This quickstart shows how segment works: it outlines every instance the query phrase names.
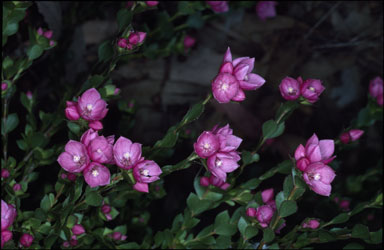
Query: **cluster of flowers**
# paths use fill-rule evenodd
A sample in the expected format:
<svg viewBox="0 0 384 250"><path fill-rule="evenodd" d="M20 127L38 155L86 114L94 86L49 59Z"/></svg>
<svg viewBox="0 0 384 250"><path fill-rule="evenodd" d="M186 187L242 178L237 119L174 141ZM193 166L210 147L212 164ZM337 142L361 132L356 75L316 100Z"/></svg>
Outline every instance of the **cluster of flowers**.
<svg viewBox="0 0 384 250"><path fill-rule="evenodd" d="M223 13L228 11L229 9L228 2L226 1L206 1L206 2L211 8L215 13Z"/></svg>
<svg viewBox="0 0 384 250"><path fill-rule="evenodd" d="M232 56L229 46L225 54L223 62L219 70L219 72L212 82L212 90L214 98L220 103L227 103L231 101L235 101L240 102L245 99L245 95L244 90L255 90L261 87L265 82L263 78L257 74L251 73L254 67L254 63L255 59L247 57L242 57L232 60Z"/></svg>
<svg viewBox="0 0 384 250"><path fill-rule="evenodd" d="M276 16L276 12L275 7L277 4L277 2L275 1L259 1L256 5L255 9L258 16L262 21L264 21L268 18L274 17Z"/></svg>
<svg viewBox="0 0 384 250"><path fill-rule="evenodd" d="M53 35L53 31L51 30L44 31L40 26L37 31L37 34L41 36L43 36L48 39L49 39L49 44L51 47L55 45L55 41L51 39Z"/></svg>
<svg viewBox="0 0 384 250"><path fill-rule="evenodd" d="M334 170L326 164L330 163L336 156L331 156L334 152L334 141L329 139L327 140L319 140L316 134L312 134L314 135L307 141L305 148L301 143L298 147L295 152L296 165L299 170L302 171L304 180L311 189L318 194L325 196L329 196L331 192L331 183L336 176Z"/></svg>
<svg viewBox="0 0 384 250"><path fill-rule="evenodd" d="M154 161L146 160L141 155L141 144L137 143L133 143L128 139L122 136L114 143L114 135L106 137L98 135L98 131L90 127L81 137L79 142L71 140L65 145L65 151L60 154L58 158L58 162L64 170L70 173L83 173L84 178L88 185L92 187L108 185L110 182L110 170L102 164L115 164L121 168L126 170L133 169L133 175L136 181L134 187L137 191L144 192L148 192L148 184L157 180L162 172L160 168ZM107 112L105 100L100 99L100 94L94 89L89 89L79 99L77 106L80 114L86 119L94 119L103 118Z"/></svg>
<svg viewBox="0 0 384 250"><path fill-rule="evenodd" d="M146 33L144 32L131 32L128 37L129 38L120 38L118 41L117 45L121 48L129 50L132 50L134 47L143 43L145 39L146 35Z"/></svg>
<svg viewBox="0 0 384 250"><path fill-rule="evenodd" d="M301 96L305 98L308 102L313 103L318 100L320 95L325 89L320 80L316 79L308 79L304 81L300 76L296 80L290 77L285 77L282 81L279 86L280 91L283 98L290 101L298 99Z"/></svg>
<svg viewBox="0 0 384 250"><path fill-rule="evenodd" d="M17 215L17 212L15 207L11 204L7 204L5 201L1 200L1 248L3 248L4 244L12 239L13 235L11 231L9 229L13 223ZM20 247L30 247L33 241L33 236L27 233L25 233L20 237L19 242Z"/></svg>
<svg viewBox="0 0 384 250"><path fill-rule="evenodd" d="M237 163L240 159L239 153L236 151L243 139L233 135L233 130L227 125L219 129L217 125L210 131L204 131L198 138L196 143L194 143L194 148L197 155L203 159L207 158L207 165L210 172L215 176L220 179L224 182L226 181L226 174L232 172L238 168L239 164Z"/></svg>
<svg viewBox="0 0 384 250"><path fill-rule="evenodd" d="M370 81L369 90L370 95L374 98L375 98L378 104L378 105L383 106L383 80L381 77L377 76L377 77L373 79Z"/></svg>
<svg viewBox="0 0 384 250"><path fill-rule="evenodd" d="M246 210L246 214L250 217L252 217L256 218L258 222L259 222L261 227L266 228L269 224L271 221L274 213L275 213L277 209L276 207L276 203L274 199L274 192L273 188L272 188L262 191L261 196L262 196L262 200L265 205L260 206L256 209L251 207ZM280 233L281 229L287 225L284 222L277 230L276 228L276 233Z"/></svg>
<svg viewBox="0 0 384 250"><path fill-rule="evenodd" d="M99 93L95 88L91 88L83 93L82 96L78 97L78 102L72 101L67 101L66 104L65 114L67 118L72 121L78 120L80 117L89 122L89 127L95 130L99 130L103 128L101 121L106 115L108 111L107 107L107 103L102 99Z"/></svg>

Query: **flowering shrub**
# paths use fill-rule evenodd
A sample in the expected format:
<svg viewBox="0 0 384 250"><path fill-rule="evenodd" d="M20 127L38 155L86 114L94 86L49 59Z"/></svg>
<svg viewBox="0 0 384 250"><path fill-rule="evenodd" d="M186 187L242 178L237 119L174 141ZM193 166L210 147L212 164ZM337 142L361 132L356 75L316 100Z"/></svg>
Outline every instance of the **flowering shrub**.
<svg viewBox="0 0 384 250"><path fill-rule="evenodd" d="M37 9L43 13L46 6L39 2L3 2L2 126L1 201L1 247L6 249L17 248L46 249L55 248L114 249L195 248L282 249L329 246L347 240L346 249L363 246L381 247L382 225L370 223L382 212L382 193L380 181L382 158L367 157L363 174L344 176L340 165L357 166L344 153L361 147L360 142L372 140L372 128L378 124L382 127L383 95L383 78L364 79L366 106L354 112L355 120L342 122L343 130L333 135L322 133L326 129L313 124L306 117L329 101L324 94L328 88L327 79L284 76L274 85L254 54L243 54L227 44L220 52L223 60L215 61L214 71L209 71L212 80L203 88L207 97L197 102L152 145L137 139L139 132L131 130L138 104L124 97L125 91L111 74L125 64L143 58L150 60L175 56L192 57L201 37L195 34L207 23L231 16L250 6L263 24L279 15L275 1L259 1L251 6L249 2L205 1L171 3L156 1L132 1L110 4L119 9L116 13L116 28L106 40L97 45L97 61L88 75L62 81L57 72L57 90L45 84L46 89L23 88L22 81L29 81L25 76L44 60L61 58L68 63L77 56L75 49L68 53L56 25L43 28L28 19ZM279 107L267 109L269 116L260 127L251 127L259 140L242 133L231 119L216 119L215 123L192 127L199 121L206 119L211 107L244 107L252 95L264 95L265 88L271 88L278 98ZM306 141L292 137L286 156L268 158L266 151L290 129L288 119L295 117L309 132ZM195 171L194 180L169 181L171 176L181 177L189 171ZM237 123L251 123L252 115L246 113ZM188 193L182 197L171 196L173 191L184 190L185 185ZM169 210L181 201L182 207L169 218ZM160 108L159 101L163 95L153 95L154 108ZM41 97L44 92L51 92L47 102ZM232 110L227 116L241 117ZM156 71L158 65L152 64L150 71ZM233 59L232 52L243 56ZM170 74L166 71L162 85ZM54 109L45 103L56 103ZM67 71L76 71L80 64ZM368 183L374 188L362 187Z"/></svg>

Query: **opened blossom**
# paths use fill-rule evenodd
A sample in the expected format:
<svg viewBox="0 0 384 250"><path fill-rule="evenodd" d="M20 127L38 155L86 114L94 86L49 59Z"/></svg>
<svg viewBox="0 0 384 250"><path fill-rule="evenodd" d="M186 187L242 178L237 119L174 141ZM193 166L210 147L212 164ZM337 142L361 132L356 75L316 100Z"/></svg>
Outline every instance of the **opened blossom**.
<svg viewBox="0 0 384 250"><path fill-rule="evenodd" d="M89 121L101 120L105 117L108 111L107 107L107 103L102 99L99 93L95 88L91 88L84 92L78 99L78 111L82 118Z"/></svg>
<svg viewBox="0 0 384 250"><path fill-rule="evenodd" d="M241 159L239 155L236 151L231 151L233 152L219 152L209 157L207 161L207 165L210 172L215 176L225 182L226 181L227 173L233 172L235 170L240 166L237 162Z"/></svg>
<svg viewBox="0 0 384 250"><path fill-rule="evenodd" d="M89 143L88 149L88 153L91 159L92 160L101 163L113 164L114 163L113 154L113 144L112 144L103 136L98 136Z"/></svg>
<svg viewBox="0 0 384 250"><path fill-rule="evenodd" d="M109 184L110 182L110 172L108 168L96 162L91 162L84 170L83 172L84 178L87 184L91 187L104 186Z"/></svg>
<svg viewBox="0 0 384 250"><path fill-rule="evenodd" d="M318 101L320 95L325 89L325 87L323 86L321 81L317 79L308 79L303 81L300 79L302 78L299 78L299 82L301 82L302 81L300 92L301 90L301 94L308 102L313 103L317 101Z"/></svg>
<svg viewBox="0 0 384 250"><path fill-rule="evenodd" d="M362 130L356 129L352 129L340 135L340 141L344 144L348 144L350 142L358 140L364 133L364 131Z"/></svg>
<svg viewBox="0 0 384 250"><path fill-rule="evenodd" d="M310 189L314 191L316 193L323 196L329 196L331 192L332 186L331 188L331 183L334 179L336 175L333 169L330 167L321 162L317 162L309 165L308 165L303 174L304 181L306 182Z"/></svg>
<svg viewBox="0 0 384 250"><path fill-rule="evenodd" d="M143 160L135 165L133 169L133 175L136 181L136 184L134 185L134 189L140 192L144 192L148 193L149 191L148 187L148 183L151 183L159 179L160 179L159 176L162 172L160 168L157 164L156 162L149 160Z"/></svg>
<svg viewBox="0 0 384 250"><path fill-rule="evenodd" d="M300 97L301 92L300 91L300 84L297 80L290 77L285 77L281 82L279 86L280 92L283 98L290 101L290 100L294 100Z"/></svg>
<svg viewBox="0 0 384 250"><path fill-rule="evenodd" d="M383 106L383 80L381 77L377 76L377 77L373 79L370 81L369 90L370 95L374 98L375 98L378 104L378 105Z"/></svg>
<svg viewBox="0 0 384 250"><path fill-rule="evenodd" d="M85 233L85 231L84 227L80 224L75 224L72 228L72 233L75 235L80 235Z"/></svg>
<svg viewBox="0 0 384 250"><path fill-rule="evenodd" d="M242 141L242 139L234 135L233 136L233 131L229 126L229 124L228 124L221 128L218 128L217 125L213 128L211 132L216 135L219 140L219 151L224 152L230 152L238 149Z"/></svg>
<svg viewBox="0 0 384 250"><path fill-rule="evenodd" d="M132 143L132 141L126 138L121 136L116 142L113 147L113 154L115 162L119 167L127 170L133 168L134 165L140 160L141 160L142 149L141 148L141 144L137 143Z"/></svg>
<svg viewBox="0 0 384 250"><path fill-rule="evenodd" d="M17 213L15 207L11 204L7 204L5 201L1 200L1 231L7 230L13 223L17 215Z"/></svg>
<svg viewBox="0 0 384 250"><path fill-rule="evenodd" d="M74 173L78 173L84 170L88 164L90 160L89 159L86 147L82 143L75 141L71 140L66 144L65 148L65 152L62 152L59 156L57 160L61 167L68 172Z"/></svg>
<svg viewBox="0 0 384 250"><path fill-rule="evenodd" d="M274 17L276 16L276 12L275 7L277 4L277 2L275 1L258 1L258 2L256 5L256 12L259 18L264 21L268 18Z"/></svg>
<svg viewBox="0 0 384 250"><path fill-rule="evenodd" d="M27 248L31 246L34 239L35 238L31 235L27 233L24 233L21 237L19 241L20 245Z"/></svg>
<svg viewBox="0 0 384 250"><path fill-rule="evenodd" d="M271 207L267 205L263 205L263 206L258 207L256 211L256 218L259 222L261 226L261 227L266 228L269 224L273 216L274 212L274 211Z"/></svg>
<svg viewBox="0 0 384 250"><path fill-rule="evenodd" d="M98 132L91 128L89 129L85 132L83 134L80 139L81 143L82 143L86 146L88 146L91 141L97 137L98 137Z"/></svg>
<svg viewBox="0 0 384 250"><path fill-rule="evenodd" d="M297 149L296 149L295 153L296 165L301 171L305 171L307 167L310 163L321 162L327 164L331 162L336 156L331 156L334 152L334 140L327 139L325 140L319 140L316 134L313 134L311 138L307 142L305 148L301 143Z"/></svg>
<svg viewBox="0 0 384 250"><path fill-rule="evenodd" d="M211 8L214 12L219 13L227 12L229 9L229 7L227 1L206 1L206 2Z"/></svg>
<svg viewBox="0 0 384 250"><path fill-rule="evenodd" d="M194 148L197 155L202 158L206 158L213 155L215 153L216 153L220 146L219 139L216 135L210 132L206 131L204 131L198 138L196 143L194 143Z"/></svg>
<svg viewBox="0 0 384 250"><path fill-rule="evenodd" d="M306 228L317 229L319 227L320 223L319 221L315 219L312 219L308 221L303 223L302 226L302 228Z"/></svg>

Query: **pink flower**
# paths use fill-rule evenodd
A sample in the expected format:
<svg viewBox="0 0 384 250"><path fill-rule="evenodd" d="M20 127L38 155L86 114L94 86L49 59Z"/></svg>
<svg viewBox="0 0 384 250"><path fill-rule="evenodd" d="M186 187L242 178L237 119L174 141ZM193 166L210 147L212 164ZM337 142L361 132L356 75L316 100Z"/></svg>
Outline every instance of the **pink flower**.
<svg viewBox="0 0 384 250"><path fill-rule="evenodd" d="M109 143L107 139L103 136L98 136L89 143L88 149L88 153L91 159L91 160L95 161L99 163L105 163L109 164L113 162L113 145Z"/></svg>
<svg viewBox="0 0 384 250"><path fill-rule="evenodd" d="M186 35L183 42L184 46L185 49L189 49L189 48L193 47L196 41L197 40L193 37L188 35Z"/></svg>
<svg viewBox="0 0 384 250"><path fill-rule="evenodd" d="M136 184L134 185L134 189L140 192L147 192L148 194L148 184L157 180L160 179L159 176L162 172L160 168L154 161L148 160L143 160L135 165L133 169L133 175L136 181Z"/></svg>
<svg viewBox="0 0 384 250"><path fill-rule="evenodd" d="M5 91L8 87L8 83L4 82L2 82L1 87L2 91Z"/></svg>
<svg viewBox="0 0 384 250"><path fill-rule="evenodd" d="M40 26L37 30L37 34L41 36L41 34L42 36L44 32L42 28Z"/></svg>
<svg viewBox="0 0 384 250"><path fill-rule="evenodd" d="M277 5L277 2L273 1L259 1L256 6L256 12L260 19L264 21L268 18L271 17L275 17L276 15L275 5Z"/></svg>
<svg viewBox="0 0 384 250"><path fill-rule="evenodd" d="M32 100L33 96L32 92L31 92L29 89L26 93L27 98L30 100Z"/></svg>
<svg viewBox="0 0 384 250"><path fill-rule="evenodd" d="M348 200L344 200L340 201L339 205L342 210L346 211L350 210L349 205L350 205L350 201Z"/></svg>
<svg viewBox="0 0 384 250"><path fill-rule="evenodd" d="M111 212L111 208L108 204L104 204L103 206L102 204L101 211L105 214L107 214Z"/></svg>
<svg viewBox="0 0 384 250"><path fill-rule="evenodd" d="M73 235L70 240L70 245L73 246L77 246L78 245L78 241L76 235Z"/></svg>
<svg viewBox="0 0 384 250"><path fill-rule="evenodd" d="M44 32L43 36L47 38L47 39L51 39L53 34L52 30L48 30Z"/></svg>
<svg viewBox="0 0 384 250"><path fill-rule="evenodd" d="M88 123L89 127L97 131L103 129L103 124L99 121L92 121Z"/></svg>
<svg viewBox="0 0 384 250"><path fill-rule="evenodd" d="M126 235L122 235L122 233L118 232L112 232L114 233L110 234L110 238L111 237L116 241L124 240L128 237Z"/></svg>
<svg viewBox="0 0 384 250"><path fill-rule="evenodd" d="M263 202L266 203L267 203L273 200L274 198L274 192L273 188L269 188L271 189L267 189L263 191L262 192L261 194Z"/></svg>
<svg viewBox="0 0 384 250"><path fill-rule="evenodd" d="M5 201L1 200L1 231L3 231L9 228L13 223L15 218L16 218L17 214L15 207L11 204L7 204Z"/></svg>
<svg viewBox="0 0 384 250"><path fill-rule="evenodd" d="M7 230L2 230L1 233L1 248L3 248L4 244L12 239L13 236L11 231Z"/></svg>
<svg viewBox="0 0 384 250"><path fill-rule="evenodd" d="M227 125L219 129L218 130L217 125L216 125L211 132L215 134L219 140L219 151L224 152L228 152L236 150L240 145L242 141L242 139L236 136L232 135L233 131L230 128L228 123Z"/></svg>
<svg viewBox="0 0 384 250"><path fill-rule="evenodd" d="M270 222L274 213L273 209L269 206L268 205L264 205L259 207L258 207L256 211L256 218L259 222L261 226L261 227L266 228Z"/></svg>
<svg viewBox="0 0 384 250"><path fill-rule="evenodd" d="M69 241L64 241L62 245L62 246L66 248L70 246L70 245Z"/></svg>
<svg viewBox="0 0 384 250"><path fill-rule="evenodd" d="M121 48L126 48L127 46L127 41L128 43L127 39L123 38L120 38L118 41L117 45Z"/></svg>
<svg viewBox="0 0 384 250"><path fill-rule="evenodd" d="M78 120L80 118L80 114L78 113L77 106L77 102L69 101L67 101L66 104L65 114L67 118L67 119L72 120Z"/></svg>
<svg viewBox="0 0 384 250"><path fill-rule="evenodd" d="M369 90L370 95L377 100L377 103L381 106L383 106L383 79L380 77L378 76L370 81Z"/></svg>
<svg viewBox="0 0 384 250"><path fill-rule="evenodd" d="M15 185L14 183L13 189L15 192L21 190L21 185L17 183Z"/></svg>
<svg viewBox="0 0 384 250"><path fill-rule="evenodd" d="M305 181L311 190L320 195L327 196L329 196L331 192L331 183L335 177L336 176L334 170L328 166L321 162L318 162L308 165L303 174L304 181Z"/></svg>
<svg viewBox="0 0 384 250"><path fill-rule="evenodd" d="M69 181L75 182L76 178L77 178L76 174L72 173L67 173L67 177Z"/></svg>
<svg viewBox="0 0 384 250"><path fill-rule="evenodd" d="M101 97L99 93L95 88L91 88L84 92L81 97L78 98L78 111L82 117L86 120L90 121L99 120L103 119L106 115L108 111L106 107L107 105L105 101L101 99Z"/></svg>
<svg viewBox="0 0 384 250"><path fill-rule="evenodd" d="M86 182L90 187L103 186L108 185L110 182L110 172L108 168L96 162L91 162L84 170L83 172L84 178Z"/></svg>
<svg viewBox="0 0 384 250"><path fill-rule="evenodd" d="M255 208L251 207L249 208L247 208L246 213L247 216L252 217L256 217L257 210Z"/></svg>
<svg viewBox="0 0 384 250"><path fill-rule="evenodd" d="M209 157L207 161L208 168L211 173L225 182L226 180L226 174L232 172L238 168L239 164L236 162L240 160L240 157L237 152L234 151L226 153L227 152L219 152Z"/></svg>
<svg viewBox="0 0 384 250"><path fill-rule="evenodd" d="M337 156L331 156L334 152L334 141L329 139L327 140L319 140L316 134L312 134L314 135L307 141L305 148L300 144L298 148L296 149L295 153L296 165L301 171L305 171L306 167L311 163L318 162L322 161L325 165L329 163Z"/></svg>
<svg viewBox="0 0 384 250"><path fill-rule="evenodd" d="M227 1L206 1L206 2L211 8L214 12L219 13L227 12L229 9L229 7Z"/></svg>
<svg viewBox="0 0 384 250"><path fill-rule="evenodd" d="M55 41L54 40L50 40L49 43L49 44L51 47L55 45Z"/></svg>
<svg viewBox="0 0 384 250"><path fill-rule="evenodd" d="M283 98L287 100L294 100L300 97L301 92L300 91L300 85L298 81L290 77L285 77L279 86L280 92Z"/></svg>
<svg viewBox="0 0 384 250"><path fill-rule="evenodd" d="M194 143L194 148L197 155L202 158L206 158L213 155L215 153L216 153L219 148L219 138L211 132L205 131L198 138L196 143Z"/></svg>
<svg viewBox="0 0 384 250"><path fill-rule="evenodd" d="M81 143L82 143L86 146L88 146L91 141L97 137L98 137L98 132L91 128L89 129L84 133L83 134L80 139Z"/></svg>
<svg viewBox="0 0 384 250"><path fill-rule="evenodd" d="M114 93L114 95L118 95L121 91L120 88L115 88Z"/></svg>
<svg viewBox="0 0 384 250"><path fill-rule="evenodd" d="M140 160L141 160L142 149L141 148L141 144L137 143L132 143L131 140L121 136L116 142L114 146L113 147L113 154L115 162L119 167L127 170L133 168L134 165Z"/></svg>
<svg viewBox="0 0 384 250"><path fill-rule="evenodd" d="M230 186L230 184L225 182L221 179L213 175L212 174L209 178L209 183L212 185L222 189L223 190L225 190L229 188Z"/></svg>
<svg viewBox="0 0 384 250"><path fill-rule="evenodd" d="M358 140L364 133L364 131L362 130L356 129L352 129L347 132L343 133L340 137L340 141L345 144L348 144L349 142Z"/></svg>
<svg viewBox="0 0 384 250"><path fill-rule="evenodd" d="M139 44L143 42L146 36L146 33L144 32L132 32L129 36L128 38L129 44L134 45L135 45Z"/></svg>
<svg viewBox="0 0 384 250"><path fill-rule="evenodd" d="M6 169L1 169L1 178L8 178L10 175L9 171Z"/></svg>
<svg viewBox="0 0 384 250"><path fill-rule="evenodd" d="M319 98L320 94L325 90L325 88L322 84L320 80L316 79L306 79L301 86L301 89L300 89L302 96L308 100L308 102L312 103L316 102Z"/></svg>
<svg viewBox="0 0 384 250"><path fill-rule="evenodd" d="M146 1L144 2L148 5L146 6L152 7L158 5L159 1Z"/></svg>
<svg viewBox="0 0 384 250"><path fill-rule="evenodd" d="M233 76L231 71L231 73L222 73L218 74L212 82L212 89L214 98L220 103L227 103L232 100L230 99L240 100L243 98L242 95L237 96L237 95L239 91L239 84L235 77Z"/></svg>
<svg viewBox="0 0 384 250"><path fill-rule="evenodd" d="M75 235L80 235L85 233L85 231L84 227L80 224L77 224L73 226L72 229L72 233Z"/></svg>
<svg viewBox="0 0 384 250"><path fill-rule="evenodd" d="M205 177L201 177L200 180L200 184L201 186L205 186L206 187L210 185L210 183L209 178L204 176Z"/></svg>
<svg viewBox="0 0 384 250"><path fill-rule="evenodd" d="M63 152L59 155L58 160L57 160L61 167L68 172L75 173L77 173L83 171L88 164L89 162L89 158L88 156L86 147L81 143L76 141L71 140L66 144L65 148L65 152Z"/></svg>
<svg viewBox="0 0 384 250"><path fill-rule="evenodd" d="M303 222L302 228L306 228L317 229L319 227L320 223L319 221L315 219L312 219L308 221L304 223Z"/></svg>
<svg viewBox="0 0 384 250"><path fill-rule="evenodd" d="M24 233L21 237L19 241L20 245L28 248L29 247L30 247L34 239L35 238L31 235L26 233Z"/></svg>
<svg viewBox="0 0 384 250"><path fill-rule="evenodd" d="M244 57L239 57L241 58L234 59L232 63L234 68L234 75L239 82L239 85L242 90L255 90L259 88L265 83L265 79L258 75L253 73L251 73L254 68L254 63L255 59L254 58ZM231 54L230 49L228 46L227 52Z"/></svg>

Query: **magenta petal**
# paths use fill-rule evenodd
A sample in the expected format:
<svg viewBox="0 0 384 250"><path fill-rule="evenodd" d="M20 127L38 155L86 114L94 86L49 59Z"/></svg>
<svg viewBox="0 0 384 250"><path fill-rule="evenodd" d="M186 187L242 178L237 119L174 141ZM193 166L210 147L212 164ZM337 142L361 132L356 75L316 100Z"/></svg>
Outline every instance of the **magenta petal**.
<svg viewBox="0 0 384 250"><path fill-rule="evenodd" d="M317 173L319 173L321 177L320 181L326 184L330 184L334 179L336 175L333 169L326 165L325 165L318 169L317 168Z"/></svg>
<svg viewBox="0 0 384 250"><path fill-rule="evenodd" d="M237 80L244 80L244 79L248 72L249 66L249 65L244 64L240 64L234 68L234 74Z"/></svg>
<svg viewBox="0 0 384 250"><path fill-rule="evenodd" d="M320 181L314 181L310 187L314 192L320 195L326 196L330 196L332 187L331 186L330 184L326 184Z"/></svg>
<svg viewBox="0 0 384 250"><path fill-rule="evenodd" d="M273 188L269 188L271 189L267 189L263 191L262 192L261 194L263 202L266 203L272 200L273 200L274 196L274 192Z"/></svg>
<svg viewBox="0 0 384 250"><path fill-rule="evenodd" d="M73 160L73 156L70 153L66 152L62 152L59 156L57 161L63 169L69 172L73 172L74 173L83 171L81 170Z"/></svg>
<svg viewBox="0 0 384 250"><path fill-rule="evenodd" d="M225 53L223 62L232 62L232 55L230 49L230 47L228 47L226 53Z"/></svg>
<svg viewBox="0 0 384 250"><path fill-rule="evenodd" d="M149 192L148 185L149 184L145 183L136 182L136 184L132 187L136 190L140 192L144 192L147 193Z"/></svg>
<svg viewBox="0 0 384 250"><path fill-rule="evenodd" d="M243 90L239 88L237 94L230 100L240 102L244 100L245 100L246 96L245 98L245 94Z"/></svg>
<svg viewBox="0 0 384 250"><path fill-rule="evenodd" d="M222 64L219 70L219 73L227 73L232 74L233 72L233 67L231 62L226 62Z"/></svg>
<svg viewBox="0 0 384 250"><path fill-rule="evenodd" d="M305 157L305 149L303 145L301 143L296 150L295 153L294 158L295 156L295 158L297 162L300 158Z"/></svg>
<svg viewBox="0 0 384 250"><path fill-rule="evenodd" d="M310 161L311 163L316 162L318 162L322 160L321 152L320 149L319 145L315 144L310 144L307 149L306 151L307 157Z"/></svg>
<svg viewBox="0 0 384 250"><path fill-rule="evenodd" d="M97 100L101 99L101 97L99 93L95 88L91 88L84 92L81 97L82 101L86 103L87 104L95 104Z"/></svg>
<svg viewBox="0 0 384 250"><path fill-rule="evenodd" d="M97 101L96 102L94 105L90 115L92 119L97 120L99 120L105 117L103 117L103 112L107 105L105 101L101 99Z"/></svg>
<svg viewBox="0 0 384 250"><path fill-rule="evenodd" d="M97 131L103 129L103 124L99 121L92 121L88 124L89 126L89 127Z"/></svg>
<svg viewBox="0 0 384 250"><path fill-rule="evenodd" d="M319 142L317 135L314 133L308 140L305 147L307 147L307 145L312 144L318 144Z"/></svg>
<svg viewBox="0 0 384 250"><path fill-rule="evenodd" d="M72 140L71 140L66 144L65 149L65 151L73 155L76 155L83 154L85 149L84 145L82 143Z"/></svg>
<svg viewBox="0 0 384 250"><path fill-rule="evenodd" d="M319 143L319 145L321 153L322 159L327 159L331 157L334 152L334 141L332 140L320 140Z"/></svg>
<svg viewBox="0 0 384 250"><path fill-rule="evenodd" d="M233 60L233 65L235 68L238 64L243 63L245 63L242 61L250 58L248 57L239 57L241 58L237 58ZM246 62L245 64L247 64Z"/></svg>

